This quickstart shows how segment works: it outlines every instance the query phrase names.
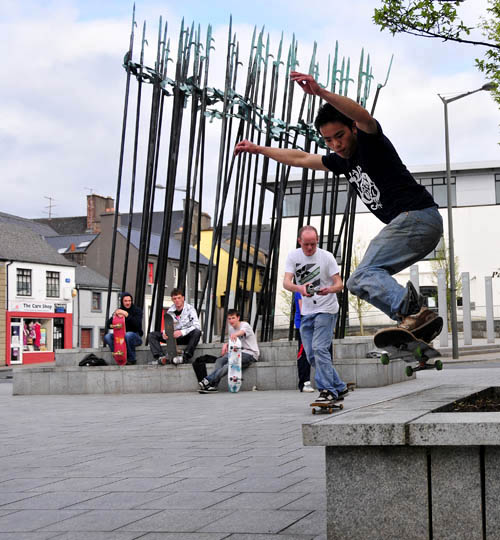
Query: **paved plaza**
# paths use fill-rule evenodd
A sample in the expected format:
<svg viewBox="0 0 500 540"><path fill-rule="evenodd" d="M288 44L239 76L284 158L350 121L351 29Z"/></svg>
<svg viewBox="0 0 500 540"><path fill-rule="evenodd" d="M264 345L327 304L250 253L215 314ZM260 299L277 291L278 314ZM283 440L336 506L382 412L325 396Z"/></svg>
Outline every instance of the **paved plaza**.
<svg viewBox="0 0 500 540"><path fill-rule="evenodd" d="M0 483L0 540L131 540L139 538L146 540L326 540L324 448L303 446L301 428L304 422L328 420L328 416L312 417L308 404L314 395L290 391L245 392L202 395L195 393L126 395L44 396L11 396L12 383L3 379L0 385L0 426L2 433ZM461 383L500 384L500 368L482 366L477 368L449 369L419 373L418 379L382 388L358 389L345 399L345 411L440 384Z"/></svg>

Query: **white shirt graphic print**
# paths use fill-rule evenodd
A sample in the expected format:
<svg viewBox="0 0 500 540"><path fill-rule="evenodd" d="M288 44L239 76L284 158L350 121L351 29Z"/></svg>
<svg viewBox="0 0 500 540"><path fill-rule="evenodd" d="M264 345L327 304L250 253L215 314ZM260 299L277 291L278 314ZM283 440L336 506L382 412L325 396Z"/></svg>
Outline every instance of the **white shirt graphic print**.
<svg viewBox="0 0 500 540"><path fill-rule="evenodd" d="M359 165L349 173L349 182L350 182L356 185L358 193L362 201L369 209L374 211L383 207L380 201L380 191L370 177L363 171Z"/></svg>

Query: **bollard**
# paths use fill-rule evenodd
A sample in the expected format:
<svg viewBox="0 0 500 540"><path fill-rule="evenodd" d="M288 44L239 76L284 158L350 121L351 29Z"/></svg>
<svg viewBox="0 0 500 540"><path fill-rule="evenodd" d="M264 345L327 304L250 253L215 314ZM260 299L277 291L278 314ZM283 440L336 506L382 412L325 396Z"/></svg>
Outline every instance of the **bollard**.
<svg viewBox="0 0 500 540"><path fill-rule="evenodd" d="M472 345L472 333L471 316L470 293L470 277L468 272L462 272L462 296L463 318L464 345Z"/></svg>
<svg viewBox="0 0 500 540"><path fill-rule="evenodd" d="M486 307L486 325L487 343L495 343L494 322L493 297L492 278L492 276L485 277L485 285Z"/></svg>
<svg viewBox="0 0 500 540"><path fill-rule="evenodd" d="M410 280L414 286L418 293L419 291L420 293L419 282L419 269L418 265L412 265L410 268Z"/></svg>
<svg viewBox="0 0 500 540"><path fill-rule="evenodd" d="M439 314L443 320L443 329L439 337L440 346L444 347L448 346L448 323L447 300L447 296L446 277L444 269L439 269L437 273L438 277L438 304Z"/></svg>

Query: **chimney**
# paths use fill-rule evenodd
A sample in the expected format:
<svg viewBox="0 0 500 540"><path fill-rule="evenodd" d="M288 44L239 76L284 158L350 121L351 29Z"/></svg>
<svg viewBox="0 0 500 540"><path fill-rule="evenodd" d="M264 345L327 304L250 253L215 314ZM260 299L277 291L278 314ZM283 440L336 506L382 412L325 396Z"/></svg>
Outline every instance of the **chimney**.
<svg viewBox="0 0 500 540"><path fill-rule="evenodd" d="M114 213L114 199L111 197L106 197L95 194L87 195L87 230L93 233L97 233L101 232L101 221L100 216L103 214Z"/></svg>

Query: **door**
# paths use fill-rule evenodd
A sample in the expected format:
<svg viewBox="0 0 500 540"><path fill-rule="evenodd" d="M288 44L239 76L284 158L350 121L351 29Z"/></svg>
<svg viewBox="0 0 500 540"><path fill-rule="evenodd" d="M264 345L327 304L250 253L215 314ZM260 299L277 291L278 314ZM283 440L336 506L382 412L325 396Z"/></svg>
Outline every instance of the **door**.
<svg viewBox="0 0 500 540"><path fill-rule="evenodd" d="M21 330L22 326L21 322L11 322L10 337L10 364L22 364L23 344L23 336Z"/></svg>
<svg viewBox="0 0 500 540"><path fill-rule="evenodd" d="M92 348L92 329L90 328L82 328L81 330L80 343L80 347L83 348Z"/></svg>

